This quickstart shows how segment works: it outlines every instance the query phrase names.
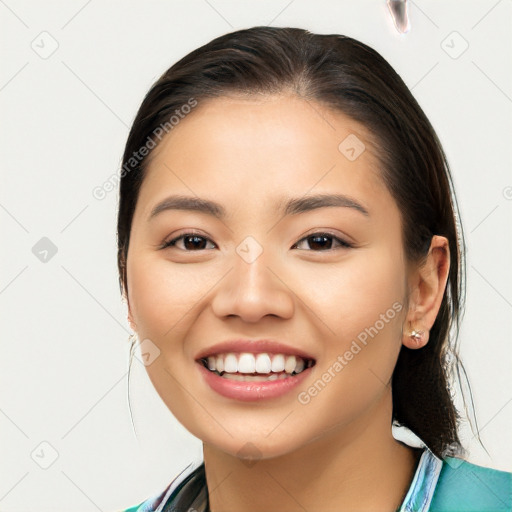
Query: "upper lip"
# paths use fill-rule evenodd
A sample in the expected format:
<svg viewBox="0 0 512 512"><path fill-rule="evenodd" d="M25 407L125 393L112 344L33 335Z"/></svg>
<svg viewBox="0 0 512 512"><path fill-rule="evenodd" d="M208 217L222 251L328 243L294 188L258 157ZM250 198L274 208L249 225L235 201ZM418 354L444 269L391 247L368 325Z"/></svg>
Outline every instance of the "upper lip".
<svg viewBox="0 0 512 512"><path fill-rule="evenodd" d="M203 349L196 355L195 359L198 360L218 354L231 352L234 353L244 352L255 353L269 353L278 354L295 355L305 359L309 359L316 360L313 356L302 349L273 340L269 339L260 339L256 340L246 339L238 339L234 340L227 340Z"/></svg>

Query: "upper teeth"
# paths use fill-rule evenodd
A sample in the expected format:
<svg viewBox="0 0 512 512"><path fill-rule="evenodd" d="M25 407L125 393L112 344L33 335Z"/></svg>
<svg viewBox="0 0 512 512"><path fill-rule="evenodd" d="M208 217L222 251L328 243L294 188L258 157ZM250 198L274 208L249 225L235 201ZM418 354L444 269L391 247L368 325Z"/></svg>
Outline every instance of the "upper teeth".
<svg viewBox="0 0 512 512"><path fill-rule="evenodd" d="M231 373L260 373L265 374L273 372L299 373L304 369L306 364L305 360L298 356L291 355L260 353L256 354L250 353L226 353L208 357L207 362L208 368L212 371Z"/></svg>

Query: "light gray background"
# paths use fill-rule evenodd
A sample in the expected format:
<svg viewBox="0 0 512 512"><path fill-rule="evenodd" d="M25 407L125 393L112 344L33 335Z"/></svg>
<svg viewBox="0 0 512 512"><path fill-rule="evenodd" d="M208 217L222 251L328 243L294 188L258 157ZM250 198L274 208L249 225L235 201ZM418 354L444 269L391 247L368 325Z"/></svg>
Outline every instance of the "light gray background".
<svg viewBox="0 0 512 512"><path fill-rule="evenodd" d="M154 392L141 362L134 360L131 390L136 436L130 420L127 398L128 336L130 332L117 281L115 230L117 189L98 201L91 191L118 171L125 139L139 104L154 80L169 66L191 50L224 33L256 25L297 26L321 33L339 33L353 36L374 47L395 67L428 115L443 144L454 176L468 247L468 300L462 332L462 356L471 379L481 434L489 456L465 433L471 461L512 472L512 392L510 323L512 303L512 178L511 171L512 109L511 0L410 2L411 33L400 36L394 29L384 1L270 0L253 2L204 0L133 2L86 0L39 2L0 0L2 66L0 71L1 159L0 217L2 229L2 260L0 276L1 340L0 381L0 511L114 511L137 503L161 489L192 460L201 456L201 444L179 425ZM44 263L32 251L42 237L48 237L59 251Z"/></svg>

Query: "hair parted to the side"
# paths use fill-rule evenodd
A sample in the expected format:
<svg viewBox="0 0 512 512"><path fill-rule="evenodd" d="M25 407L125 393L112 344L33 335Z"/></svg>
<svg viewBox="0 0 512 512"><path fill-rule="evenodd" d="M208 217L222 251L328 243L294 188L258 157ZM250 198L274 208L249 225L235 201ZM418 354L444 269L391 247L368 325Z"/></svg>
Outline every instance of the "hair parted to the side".
<svg viewBox="0 0 512 512"><path fill-rule="evenodd" d="M344 114L365 126L375 139L381 166L381 176L401 212L405 256L408 262L420 264L427 254L433 234L445 236L449 241L450 265L448 281L438 316L431 330L427 345L415 351L402 346L392 378L393 420L417 434L438 457L463 453L458 433L459 415L453 402L451 380L459 382L465 373L458 355L459 326L462 316L465 285L464 240L461 224L457 222L458 209L448 164L440 142L431 124L404 82L386 60L374 49L352 38L337 34L321 35L297 28L281 28L261 26L237 31L218 37L188 54L167 70L150 89L139 108L128 137L123 158L123 167L146 142L152 133L193 97L200 106L202 100L234 94L277 94L291 91L309 101L315 101ZM121 177L117 230L119 281L121 292L127 296L126 264L133 214L149 160L145 157Z"/></svg>

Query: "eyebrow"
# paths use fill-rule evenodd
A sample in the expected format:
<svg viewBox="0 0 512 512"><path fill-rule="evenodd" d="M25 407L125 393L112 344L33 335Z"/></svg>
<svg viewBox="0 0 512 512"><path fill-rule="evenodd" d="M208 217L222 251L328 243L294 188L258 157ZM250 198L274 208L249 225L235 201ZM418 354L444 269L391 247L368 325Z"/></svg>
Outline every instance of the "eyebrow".
<svg viewBox="0 0 512 512"><path fill-rule="evenodd" d="M278 210L285 216L296 215L317 209L327 207L345 207L353 209L368 217L370 216L368 210L354 199L342 194L318 194L296 198L281 199L277 204ZM152 219L160 213L169 210L182 210L193 211L210 215L219 219L226 219L227 213L224 207L217 202L203 198L179 195L175 195L168 197L156 205L151 211L148 221Z"/></svg>

